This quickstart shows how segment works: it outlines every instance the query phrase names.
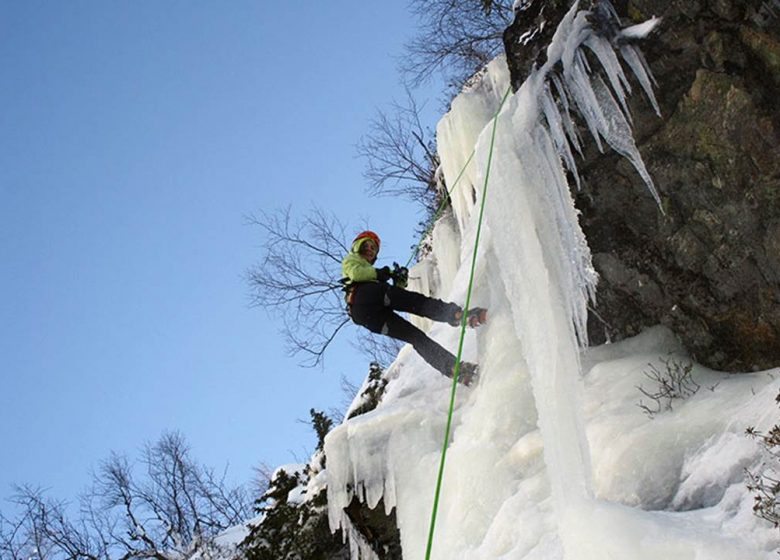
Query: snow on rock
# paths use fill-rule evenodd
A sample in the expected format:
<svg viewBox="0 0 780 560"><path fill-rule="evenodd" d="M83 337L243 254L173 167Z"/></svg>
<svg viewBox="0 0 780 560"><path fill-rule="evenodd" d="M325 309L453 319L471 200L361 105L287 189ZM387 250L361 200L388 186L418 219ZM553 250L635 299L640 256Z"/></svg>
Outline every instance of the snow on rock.
<svg viewBox="0 0 780 560"><path fill-rule="evenodd" d="M636 39L643 38L650 34L661 22L661 18L653 17L652 18L643 23L625 28L620 33L621 37L628 39Z"/></svg>
<svg viewBox="0 0 780 560"><path fill-rule="evenodd" d="M591 32L587 19L575 4L562 22L548 50L548 62L509 97L498 116L489 182L485 186L494 116L509 85L508 71L500 58L491 63L481 80L459 95L437 129L443 173L453 199L453 216L436 224L433 255L412 271L413 285L449 301L465 302L480 203L486 197L485 218L476 264L472 304L490 308L489 324L466 333L464 359L480 363L480 381L474 388L459 387L431 559L744 560L774 557L780 543L778 532L750 514L751 499L739 474L761 458L756 445L741 435L749 424L767 430L777 413L772 399L779 389L778 370L733 376L692 365L691 374L700 387L694 394L651 416L639 406L650 363L660 370L672 359L688 361L669 331L659 327L622 343L584 350L586 311L597 281L566 180L567 169L576 175L575 156L583 139L577 137L570 113L582 114L596 144L602 141L631 161L653 195L658 196L633 141L625 99L630 92L626 71L634 75L652 104L651 77L636 47L614 47ZM389 380L383 401L371 412L352 418L333 430L325 439L329 516L332 529L344 528L350 540L360 541L344 509L355 496L372 509L382 499L387 511L395 509L405 560L424 559L451 384L406 346L384 376ZM428 334L451 350L457 347L458 331L445 324L432 324ZM586 47L600 63L600 78L582 55ZM355 544L352 557L371 557L373 552Z"/></svg>
<svg viewBox="0 0 780 560"><path fill-rule="evenodd" d="M306 465L293 463L282 465L277 467L272 474L271 479L272 484L282 472L291 477L302 477L306 470ZM298 484L287 496L287 501L290 503L302 503L305 499L306 487Z"/></svg>

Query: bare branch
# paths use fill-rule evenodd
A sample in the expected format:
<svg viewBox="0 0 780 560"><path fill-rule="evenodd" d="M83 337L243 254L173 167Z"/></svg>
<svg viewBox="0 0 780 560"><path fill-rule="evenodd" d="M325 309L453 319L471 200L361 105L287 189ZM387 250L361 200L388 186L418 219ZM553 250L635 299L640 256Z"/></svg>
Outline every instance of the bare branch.
<svg viewBox="0 0 780 560"><path fill-rule="evenodd" d="M450 88L459 90L472 76L503 50L502 35L513 19L512 0L493 0L488 2L449 0L412 0L411 5L412 12L420 23L417 35L405 47L406 54L399 67L405 81L413 87L425 82L434 74L441 73Z"/></svg>
<svg viewBox="0 0 780 560"><path fill-rule="evenodd" d="M220 479L211 471L193 461L187 443L179 433L163 434L159 442L145 447L141 460L146 469L147 478L140 483L135 482L132 466L124 456L112 454L93 475L93 487L80 498L79 516L75 519L68 516L68 504L47 499L42 490L26 486L18 487L10 501L21 512L12 520L0 514L0 555L11 560L78 559L82 560L137 559L173 560L191 556L200 550L205 558L215 545L213 539L221 531L250 517L251 511L246 493L242 487L231 488L225 484L225 474Z"/></svg>
<svg viewBox="0 0 780 560"><path fill-rule="evenodd" d="M379 364L388 364L392 362L398 354L404 343L395 339L386 336L378 335L366 330L362 330L353 346L367 356L370 362L375 362Z"/></svg>
<svg viewBox="0 0 780 560"><path fill-rule="evenodd" d="M394 103L390 112L379 111L370 124L368 134L361 139L357 146L357 154L366 160L366 168L363 175L368 182L367 190L371 195L388 196L400 196L421 204L426 209L435 205L438 189L436 171L440 163L436 149L435 136L431 130L426 130L421 123L419 107L408 88L406 92L407 98L405 104Z"/></svg>
<svg viewBox="0 0 780 560"><path fill-rule="evenodd" d="M301 219L293 220L289 208L271 214L263 213L249 218L249 223L260 227L264 235L262 248L264 253L261 262L247 271L247 280L252 291L252 305L265 307L269 313L275 312L283 321L282 333L286 341L287 350L291 355L304 354L305 359L302 365L313 366L322 364L325 352L338 332L348 323L340 280L341 260L348 251L344 225L334 216L314 207Z"/></svg>

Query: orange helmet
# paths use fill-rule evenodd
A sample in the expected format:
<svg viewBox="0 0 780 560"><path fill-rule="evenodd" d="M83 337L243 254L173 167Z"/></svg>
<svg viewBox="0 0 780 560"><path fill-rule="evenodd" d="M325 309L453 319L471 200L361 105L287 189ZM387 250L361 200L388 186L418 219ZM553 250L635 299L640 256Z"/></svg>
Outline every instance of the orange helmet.
<svg viewBox="0 0 780 560"><path fill-rule="evenodd" d="M353 244L358 241L362 239L370 239L372 240L377 244L377 251L381 245L380 239L378 235L372 231L367 230L359 233L353 241Z"/></svg>

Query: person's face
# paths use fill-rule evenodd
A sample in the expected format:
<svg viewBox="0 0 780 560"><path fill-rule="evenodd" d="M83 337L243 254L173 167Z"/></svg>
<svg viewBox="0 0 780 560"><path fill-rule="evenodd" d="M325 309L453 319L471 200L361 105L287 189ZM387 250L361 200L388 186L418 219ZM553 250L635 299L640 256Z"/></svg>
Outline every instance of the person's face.
<svg viewBox="0 0 780 560"><path fill-rule="evenodd" d="M368 239L362 243L359 253L369 262L373 264L377 257L378 249L377 245L372 239Z"/></svg>

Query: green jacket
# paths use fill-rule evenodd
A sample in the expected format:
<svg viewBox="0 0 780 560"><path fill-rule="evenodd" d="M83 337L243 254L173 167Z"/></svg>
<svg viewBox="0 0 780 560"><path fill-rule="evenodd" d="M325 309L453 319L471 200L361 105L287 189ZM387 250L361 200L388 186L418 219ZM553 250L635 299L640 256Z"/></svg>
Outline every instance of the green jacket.
<svg viewBox="0 0 780 560"><path fill-rule="evenodd" d="M376 269L363 256L359 254L360 248L364 242L369 239L363 238L354 242L349 252L342 262L342 273L344 277L348 279L348 284L359 282L377 281Z"/></svg>

